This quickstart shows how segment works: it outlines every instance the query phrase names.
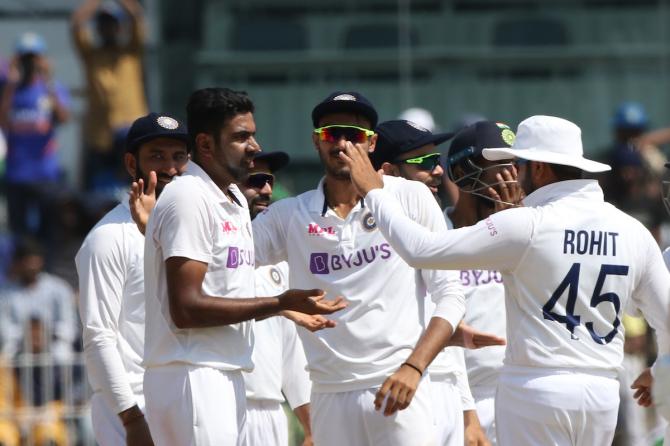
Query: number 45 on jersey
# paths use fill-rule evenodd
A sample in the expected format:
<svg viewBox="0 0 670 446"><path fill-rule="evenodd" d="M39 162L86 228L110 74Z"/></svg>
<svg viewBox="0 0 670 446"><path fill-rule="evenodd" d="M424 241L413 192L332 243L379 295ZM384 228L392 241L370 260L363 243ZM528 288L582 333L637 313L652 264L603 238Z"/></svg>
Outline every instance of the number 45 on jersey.
<svg viewBox="0 0 670 446"><path fill-rule="evenodd" d="M580 339L574 333L575 328L581 324L581 316L574 314L579 285L581 263L574 263L551 297L542 308L544 319L552 320L565 325L574 340ZM620 325L619 314L621 304L619 296L613 292L603 292L603 286L608 275L628 276L629 267L624 265L618 265L602 264L600 270L590 302L590 307L595 308L601 303L610 302L615 308L615 318L612 323L613 329L608 333L602 336L595 332L593 321L585 322L585 326L595 342L599 344L606 344L612 341L616 334ZM553 311L555 305L567 289L566 315L560 315Z"/></svg>

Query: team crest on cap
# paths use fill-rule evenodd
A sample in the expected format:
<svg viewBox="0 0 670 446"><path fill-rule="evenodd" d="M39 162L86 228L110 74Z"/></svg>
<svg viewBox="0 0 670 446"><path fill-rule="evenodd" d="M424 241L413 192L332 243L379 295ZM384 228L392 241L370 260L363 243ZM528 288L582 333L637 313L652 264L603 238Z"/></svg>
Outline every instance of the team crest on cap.
<svg viewBox="0 0 670 446"><path fill-rule="evenodd" d="M173 118L166 116L161 116L156 119L158 120L157 121L158 125L166 129L172 130L177 129L179 125L177 121Z"/></svg>
<svg viewBox="0 0 670 446"><path fill-rule="evenodd" d="M501 134L502 140L510 146L512 146L515 140L515 136L514 132L510 129L506 128L502 130Z"/></svg>
<svg viewBox="0 0 670 446"><path fill-rule="evenodd" d="M416 123L408 120L405 122L412 127L422 132L428 132L428 129L427 129Z"/></svg>
<svg viewBox="0 0 670 446"><path fill-rule="evenodd" d="M377 225L375 220L371 212L368 212L363 216L362 221L362 225L365 230L370 231L376 229Z"/></svg>
<svg viewBox="0 0 670 446"><path fill-rule="evenodd" d="M281 276L277 268L273 267L270 270L270 276L272 280L275 284L280 285L282 281L281 280Z"/></svg>
<svg viewBox="0 0 670 446"><path fill-rule="evenodd" d="M345 101L356 101L356 97L350 94L342 94L337 96L336 96L331 100L338 101L342 100Z"/></svg>

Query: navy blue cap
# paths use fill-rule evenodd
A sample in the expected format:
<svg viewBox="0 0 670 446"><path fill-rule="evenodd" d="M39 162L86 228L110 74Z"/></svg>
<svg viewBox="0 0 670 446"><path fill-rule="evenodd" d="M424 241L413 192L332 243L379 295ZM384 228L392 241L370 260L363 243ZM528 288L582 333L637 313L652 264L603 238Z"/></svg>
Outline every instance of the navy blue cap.
<svg viewBox="0 0 670 446"><path fill-rule="evenodd" d="M187 131L185 125L178 120L167 115L155 113L152 112L145 116L136 119L131 126L126 137L126 152L136 152L141 144L160 137L177 139L186 143L189 151L191 146L191 141Z"/></svg>
<svg viewBox="0 0 670 446"><path fill-rule="evenodd" d="M374 167L379 169L384 162L394 163L403 154L424 146L428 144L432 144L439 145L455 135L452 133L446 133L434 134L427 129L413 122L406 120L391 120L380 123L375 129L378 137L374 152L370 155Z"/></svg>
<svg viewBox="0 0 670 446"><path fill-rule="evenodd" d="M337 113L354 113L362 115L369 119L371 128L376 127L378 120L378 114L371 102L358 92L350 92L336 91L327 96L324 100L315 107L312 112L312 119L314 128L319 127L319 122L322 117L328 114Z"/></svg>
<svg viewBox="0 0 670 446"><path fill-rule="evenodd" d="M490 121L479 121L464 128L458 131L451 142L447 156L446 165L454 164L468 157L473 158L481 155L484 148L500 148L511 147L515 139L515 134L508 125L500 122Z"/></svg>
<svg viewBox="0 0 670 446"><path fill-rule="evenodd" d="M281 151L275 151L273 152L260 152L254 157L254 161L263 161L268 163L269 169L272 173L276 172L284 167L289 163L290 159L289 155L285 152Z"/></svg>

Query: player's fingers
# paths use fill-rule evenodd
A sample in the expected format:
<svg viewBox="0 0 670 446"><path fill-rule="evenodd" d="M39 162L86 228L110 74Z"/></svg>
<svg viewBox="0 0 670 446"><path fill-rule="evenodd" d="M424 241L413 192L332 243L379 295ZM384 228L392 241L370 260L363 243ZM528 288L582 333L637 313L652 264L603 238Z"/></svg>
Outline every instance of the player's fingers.
<svg viewBox="0 0 670 446"><path fill-rule="evenodd" d="M473 343L476 348L480 348L490 346L502 345L506 345L506 341L504 338L496 336L491 334L483 333L478 333L473 336Z"/></svg>
<svg viewBox="0 0 670 446"><path fill-rule="evenodd" d="M385 380L381 387L377 392L375 396L374 404L376 410L380 410L381 407L388 392L391 385L390 378L386 380Z"/></svg>
<svg viewBox="0 0 670 446"><path fill-rule="evenodd" d="M389 416L393 414L397 409L397 405L399 394L399 387L398 383L394 383L387 395L386 400L386 405L384 411L384 416Z"/></svg>
<svg viewBox="0 0 670 446"><path fill-rule="evenodd" d="M149 176L149 180L145 194L153 196L155 193L157 182L157 175L155 171L150 171Z"/></svg>

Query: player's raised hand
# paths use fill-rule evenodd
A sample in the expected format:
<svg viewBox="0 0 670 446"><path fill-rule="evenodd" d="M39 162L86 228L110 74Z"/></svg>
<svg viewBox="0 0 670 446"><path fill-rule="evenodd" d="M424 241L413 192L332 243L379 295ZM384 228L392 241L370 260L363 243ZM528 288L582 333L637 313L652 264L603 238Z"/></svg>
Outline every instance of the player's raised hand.
<svg viewBox="0 0 670 446"><path fill-rule="evenodd" d="M630 387L635 390L633 397L640 406L647 407L651 406L653 403L651 388L652 390L653 378L650 368L646 368L633 382Z"/></svg>
<svg viewBox="0 0 670 446"><path fill-rule="evenodd" d="M307 290L290 289L280 295L280 305L282 310L292 310L310 315L317 314L331 314L337 311L344 309L348 303L343 297L339 296L333 299L325 300L325 291L317 289Z"/></svg>
<svg viewBox="0 0 670 446"><path fill-rule="evenodd" d="M491 199L494 203L494 212L498 212L509 208L522 206L522 200L526 197L521 185L517 182L518 176L515 166L509 167L496 174L496 186L498 190L494 187L489 187L485 192Z"/></svg>
<svg viewBox="0 0 670 446"><path fill-rule="evenodd" d="M406 409L410 404L417 390L422 374L416 369L404 363L395 373L385 380L381 387L375 395L374 405L376 410L383 410L384 416L390 416L400 410Z"/></svg>
<svg viewBox="0 0 670 446"><path fill-rule="evenodd" d="M336 326L336 322L319 314L311 315L295 311L288 310L281 312L281 315L292 321L296 324L310 331L315 332L327 328L332 328Z"/></svg>
<svg viewBox="0 0 670 446"><path fill-rule="evenodd" d="M383 188L382 171L376 172L371 164L368 151L361 144L353 145L350 141L346 141L345 146L345 151L340 152L340 158L343 159L350 169L350 176L352 183L360 195L364 197L371 189Z"/></svg>
<svg viewBox="0 0 670 446"><path fill-rule="evenodd" d="M490 346L506 345L506 340L493 334L480 331L462 322L457 327L450 339L447 345L450 346L456 346L471 349L477 349Z"/></svg>
<svg viewBox="0 0 670 446"><path fill-rule="evenodd" d="M144 180L140 178L138 181L132 183L129 195L129 204L131 215L141 233L144 234L149 217L156 203L156 195L157 175L155 171L149 172L149 181L145 189Z"/></svg>

